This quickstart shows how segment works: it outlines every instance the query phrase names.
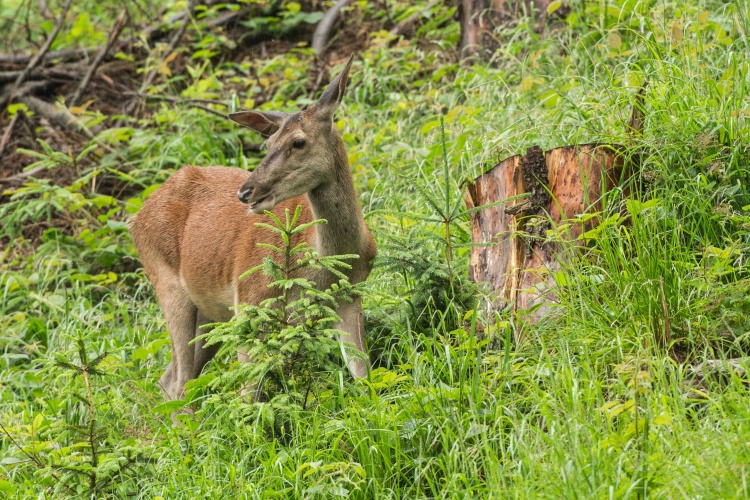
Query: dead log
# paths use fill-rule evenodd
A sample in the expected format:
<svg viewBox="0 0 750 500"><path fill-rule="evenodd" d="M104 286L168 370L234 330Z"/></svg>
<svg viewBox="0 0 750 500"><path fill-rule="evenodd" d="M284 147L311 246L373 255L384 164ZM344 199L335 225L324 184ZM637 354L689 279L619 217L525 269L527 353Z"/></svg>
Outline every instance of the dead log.
<svg viewBox="0 0 750 500"><path fill-rule="evenodd" d="M312 39L312 46L315 52L318 56L322 56L325 51L332 28L339 17L340 11L351 3L353 0L338 0L325 14L317 26Z"/></svg>
<svg viewBox="0 0 750 500"><path fill-rule="evenodd" d="M564 239L577 245L583 242L577 238L596 224L596 217L583 224L573 219L578 215L600 212L602 195L624 181L627 175L622 148L598 143L557 148L543 153L539 147L530 148L524 156L517 155L503 161L468 185L466 201L469 206L480 206L527 193L527 197L513 201L510 206L497 206L471 214L472 240L478 244L472 250L470 266L470 278L474 281L488 282L496 293L495 301L488 307L499 309L510 306L514 311L531 310L531 319L538 319L548 312L554 298L554 273L560 270L565 258L564 252L570 245L545 241L546 229L569 223Z"/></svg>

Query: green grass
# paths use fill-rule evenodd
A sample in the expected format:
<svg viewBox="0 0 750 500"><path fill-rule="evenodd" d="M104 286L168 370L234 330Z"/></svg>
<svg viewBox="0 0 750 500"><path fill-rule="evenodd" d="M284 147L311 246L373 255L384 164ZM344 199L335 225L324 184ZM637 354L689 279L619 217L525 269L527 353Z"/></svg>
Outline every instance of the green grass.
<svg viewBox="0 0 750 500"><path fill-rule="evenodd" d="M570 22L539 35L524 21L497 35L499 47L489 62L455 62L456 23L432 26L411 43L389 44L376 39L359 55L339 118L361 202L380 247L381 260L367 284L364 302L376 368L367 380L353 382L347 372L321 373L326 390L315 394L315 404L289 415L290 428L271 436L262 413L251 413L236 393L206 389L217 374L236 368L228 356L212 362L194 387L196 415L181 415L176 427L156 385L169 357L165 324L122 223L154 186L182 164L253 166L261 156L241 158L240 133L228 123L198 110L155 105L153 127L134 124L123 133L109 132L128 168L110 154L83 164L82 179L96 168L127 188L112 200L97 198L88 180L70 186L30 185L0 207L6 244L0 270L0 421L17 443L43 462L35 466L5 435L0 442L0 491L12 498L46 498L88 490L87 442L74 427L89 422L83 380L54 362L59 355L75 365L77 338L85 338L87 357L109 352L92 384L102 457L100 478L133 460L98 496L149 498L676 498L750 498L750 397L746 375L720 372L695 386L690 366L703 360L746 357L750 338L750 285L747 260L750 248L748 10L744 2L588 2L574 5ZM423 195L461 197L462 182L535 143L545 148L596 141L621 144L641 160L629 200L610 194L589 247L568 249L572 259L561 273L560 303L551 319L533 325L504 311L488 317L481 310L482 292L467 282L469 222L462 218L451 228L453 291L446 283L445 225L423 220L434 215ZM273 83L276 97L264 107L294 109L306 101L294 92L313 56L305 48L256 64ZM646 80L644 134L631 138L626 128L636 93ZM237 69L227 62L195 76L187 85L214 78L223 97L232 91L225 72ZM440 126L441 113L445 119L449 179L445 179ZM666 344L663 302L668 306L670 341Z"/></svg>

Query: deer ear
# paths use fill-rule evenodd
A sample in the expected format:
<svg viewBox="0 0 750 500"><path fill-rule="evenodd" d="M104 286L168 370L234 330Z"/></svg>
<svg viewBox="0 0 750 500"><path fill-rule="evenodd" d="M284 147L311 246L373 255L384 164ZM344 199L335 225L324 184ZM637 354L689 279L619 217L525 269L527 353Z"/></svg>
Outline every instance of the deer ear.
<svg viewBox="0 0 750 500"><path fill-rule="evenodd" d="M247 127L261 134L266 137L273 135L283 124L290 115L286 113L280 112L241 111L243 112L231 113L228 117L233 121L245 127Z"/></svg>
<svg viewBox="0 0 750 500"><path fill-rule="evenodd" d="M331 120L335 111L341 102L345 91L348 79L348 75L355 55L353 53L343 71L336 76L329 84L315 104L315 114L318 118Z"/></svg>

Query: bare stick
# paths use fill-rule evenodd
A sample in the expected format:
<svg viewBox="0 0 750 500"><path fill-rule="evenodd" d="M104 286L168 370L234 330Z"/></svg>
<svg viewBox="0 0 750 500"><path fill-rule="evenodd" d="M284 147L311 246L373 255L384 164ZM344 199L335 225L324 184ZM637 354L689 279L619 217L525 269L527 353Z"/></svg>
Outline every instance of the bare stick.
<svg viewBox="0 0 750 500"><path fill-rule="evenodd" d="M140 31L139 37L131 37L124 40L117 44L117 47L122 47L137 42L143 37L150 41L158 40L164 33L164 26L185 19L185 11L172 16L162 23L157 26L147 27ZM91 57L102 49L100 46L95 48L79 49L67 49L49 52L44 56L44 60L61 59L67 61L74 61ZM207 24L210 27L218 27L226 25L244 16L253 10L248 7L244 7L240 9L222 14L215 18L208 21ZM21 55L0 55L0 64L26 64L31 60L31 56Z"/></svg>
<svg viewBox="0 0 750 500"><path fill-rule="evenodd" d="M211 27L217 27L226 25L230 23L235 19L242 17L247 14L251 11L251 7L244 7L235 11L231 11L220 15L216 18L209 21L208 24Z"/></svg>
<svg viewBox="0 0 750 500"><path fill-rule="evenodd" d="M45 19L51 19L53 16L46 2L46 0L38 0L40 11L42 15Z"/></svg>
<svg viewBox="0 0 750 500"><path fill-rule="evenodd" d="M21 70L17 71L0 71L0 84L10 83L15 81L22 72ZM26 78L32 79L41 75L37 72L31 72Z"/></svg>
<svg viewBox="0 0 750 500"><path fill-rule="evenodd" d="M45 61L54 59L75 60L91 56L98 50L94 48L92 49L67 49L49 52L44 57ZM31 60L31 56L25 55L0 55L0 64L13 64L15 65L26 64Z"/></svg>
<svg viewBox="0 0 750 500"><path fill-rule="evenodd" d="M31 59L25 69L18 76L7 98L8 102L12 101L19 87L25 80L29 74L39 63L42 60L56 38L64 23L68 11L73 0L66 0L61 14L52 31L48 37L45 43L38 53ZM0 102L0 108L5 106L6 102Z"/></svg>
<svg viewBox="0 0 750 500"><path fill-rule="evenodd" d="M422 16L441 2L443 0L434 0L427 5L390 30L389 34L396 36L400 36L415 22Z"/></svg>
<svg viewBox="0 0 750 500"><path fill-rule="evenodd" d="M2 157L4 150L8 143L13 130L18 119L21 113L17 112L6 129L0 141L0 157Z"/></svg>
<svg viewBox="0 0 750 500"><path fill-rule="evenodd" d="M319 23L313 36L312 45L313 49L319 56L324 53L332 28L339 16L341 10L352 2L352 0L338 0L334 6L329 9Z"/></svg>
<svg viewBox="0 0 750 500"><path fill-rule="evenodd" d="M116 20L111 30L107 43L101 50L89 68L85 76L68 104L69 107L73 107L78 101L90 82L98 67L104 59L109 51L116 41L125 25L127 17L127 10L123 9Z"/></svg>
<svg viewBox="0 0 750 500"><path fill-rule="evenodd" d="M58 108L33 96L27 95L19 98L29 109L46 118L51 122L78 132L91 139L95 136L81 121L66 109Z"/></svg>
<svg viewBox="0 0 750 500"><path fill-rule="evenodd" d="M0 184L20 184L24 179L35 176L44 171L48 169L42 165L33 168L27 171L22 172L6 178L0 178Z"/></svg>
<svg viewBox="0 0 750 500"><path fill-rule="evenodd" d="M201 104L199 103L208 101L209 103L227 105L221 102L215 102L212 100L190 99L182 99L169 96L157 95L152 95L128 92L124 95L134 95L143 99L172 102L172 103L181 104L203 110L223 118L229 118L226 114Z"/></svg>
<svg viewBox="0 0 750 500"><path fill-rule="evenodd" d="M197 3L197 0L191 0L185 12L185 17L182 24L171 40L167 50L164 54L160 61L151 71L143 82L138 91L138 94L142 94L153 82L161 65L174 51L177 45L184 35L191 20L191 15ZM130 115L135 109L139 101L133 101L126 109L125 114ZM122 120L118 120L117 126L119 126Z"/></svg>
<svg viewBox="0 0 750 500"><path fill-rule="evenodd" d="M135 92L129 91L125 91L122 95L131 96L135 96L140 97L145 99L152 98L159 100L160 99L162 100L173 99L177 102L191 103L210 104L219 105L227 107L229 106L225 100L204 98L179 98L156 95L139 94Z"/></svg>
<svg viewBox="0 0 750 500"><path fill-rule="evenodd" d="M191 0L189 5L185 12L183 23L174 35L171 40L167 50L161 59L160 63L167 59L174 51L177 45L184 35L191 20L191 14L195 7L197 2L196 0ZM139 90L139 93L144 91L149 86L152 84L158 72L159 66L158 64L149 74L146 79L142 84Z"/></svg>

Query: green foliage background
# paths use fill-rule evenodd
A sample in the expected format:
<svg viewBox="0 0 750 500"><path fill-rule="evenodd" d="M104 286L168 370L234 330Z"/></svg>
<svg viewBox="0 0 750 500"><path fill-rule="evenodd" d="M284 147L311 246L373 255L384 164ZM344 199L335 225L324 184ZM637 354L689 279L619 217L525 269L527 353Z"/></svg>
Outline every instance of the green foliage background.
<svg viewBox="0 0 750 500"><path fill-rule="evenodd" d="M206 106L224 113L237 106L291 111L311 102L309 70L316 57L304 43L265 56L227 57L241 42L201 23L216 13L202 10L175 60L161 63L159 43L140 67L165 64L149 93L172 96L180 102L148 102L149 116L114 127L94 105L77 111L90 128L102 123L95 140L72 152L41 143L26 160L75 173L69 183L35 180L4 192L0 209L0 424L0 493L11 498L71 496L158 498L686 498L745 498L750 496L750 409L746 360L750 330L748 255L750 242L749 11L746 1L661 1L603 0L571 3L568 19L541 28L532 18L512 21L494 35L498 48L486 57L459 61L455 49L460 31L451 6L437 4L424 12L415 36L405 41L373 28L359 52L339 120L362 207L380 248L380 259L363 292L374 369L368 379L354 382L345 370L323 372L314 404L294 409L283 433L270 433L262 410L246 418L238 392L215 390L217 375L238 368L229 355L219 356L187 390L196 413L170 417L181 404L165 403L156 384L169 356L168 337L162 316L127 233L125 221L169 174L184 164L255 167L263 154L246 153L247 134L220 117L188 104L192 98L216 100ZM505 310L488 316L478 305L486 292L468 283L469 223L465 216L443 225L434 200L460 200L464 182L534 143L545 149L588 142L618 143L640 162L630 200L611 192L587 247L559 274L560 302L552 319L533 325ZM53 49L98 46L121 5L83 0ZM247 30L287 30L317 21L323 6L284 2L279 17L251 20ZM347 11L348 23L378 27L386 21L382 4L359 1ZM638 91L647 80L643 136L629 136L626 126ZM697 380L693 370L707 360L731 359L745 371L725 370ZM186 4L171 1L145 4L138 20L180 12ZM424 8L426 2L386 1L395 23ZM664 303L669 311L670 345L664 346ZM0 15L10 16L21 2L0 4ZM90 386L82 379L82 365L92 365ZM48 33L52 22L39 20L38 27ZM91 491L92 471L100 481Z"/></svg>

